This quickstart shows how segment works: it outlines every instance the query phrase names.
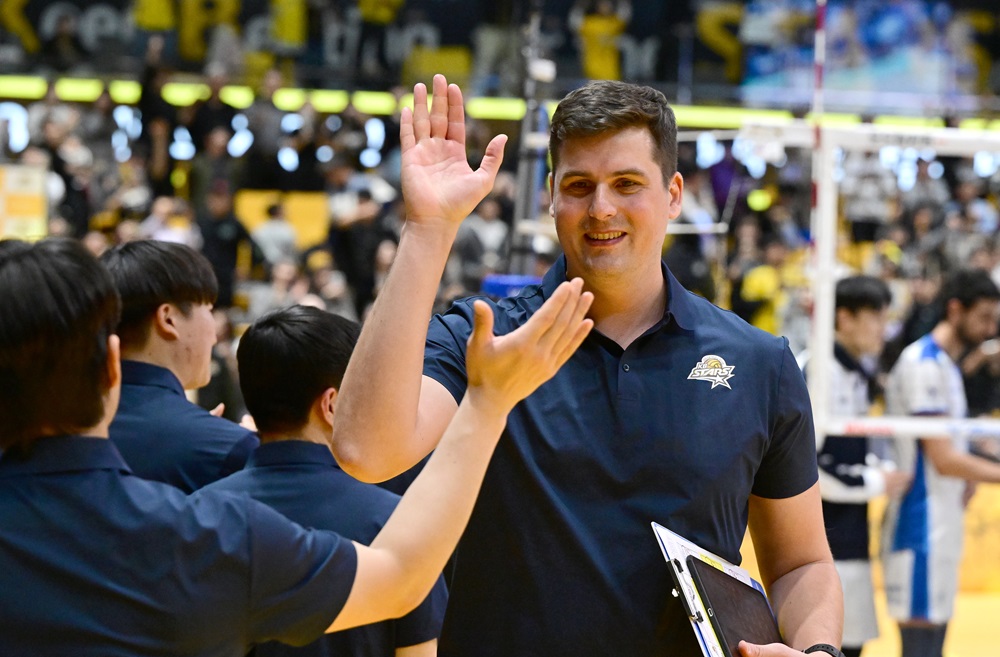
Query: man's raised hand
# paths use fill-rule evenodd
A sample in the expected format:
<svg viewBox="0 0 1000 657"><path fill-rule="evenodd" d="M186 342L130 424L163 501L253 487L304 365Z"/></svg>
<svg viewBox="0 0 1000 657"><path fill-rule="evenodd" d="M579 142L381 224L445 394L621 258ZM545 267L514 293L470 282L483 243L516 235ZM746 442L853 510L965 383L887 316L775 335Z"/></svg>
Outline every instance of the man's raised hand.
<svg viewBox="0 0 1000 657"><path fill-rule="evenodd" d="M428 109L426 85L420 83L414 86L414 109L402 108L400 132L402 158L401 181L407 222L420 225L449 227L454 230L490 191L502 161L506 135L497 135L488 145L480 167L474 172L468 164L465 140L465 119L462 92L456 84L449 85L443 75L437 74L433 80L433 102Z"/></svg>

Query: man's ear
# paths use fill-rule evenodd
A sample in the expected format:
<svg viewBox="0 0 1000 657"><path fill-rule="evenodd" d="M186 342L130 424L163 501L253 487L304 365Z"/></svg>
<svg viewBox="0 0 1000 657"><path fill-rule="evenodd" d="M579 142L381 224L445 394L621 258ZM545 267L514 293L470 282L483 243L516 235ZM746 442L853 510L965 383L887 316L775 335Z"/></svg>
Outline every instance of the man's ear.
<svg viewBox="0 0 1000 657"><path fill-rule="evenodd" d="M318 412L323 419L327 423L332 427L334 419L336 402L338 397L338 393L337 389L330 387L325 390L316 402Z"/></svg>
<svg viewBox="0 0 1000 657"><path fill-rule="evenodd" d="M168 340L175 340L179 339L180 335L177 324L177 318L180 313L180 309L172 303L164 303L157 307L154 313L152 330L162 338Z"/></svg>

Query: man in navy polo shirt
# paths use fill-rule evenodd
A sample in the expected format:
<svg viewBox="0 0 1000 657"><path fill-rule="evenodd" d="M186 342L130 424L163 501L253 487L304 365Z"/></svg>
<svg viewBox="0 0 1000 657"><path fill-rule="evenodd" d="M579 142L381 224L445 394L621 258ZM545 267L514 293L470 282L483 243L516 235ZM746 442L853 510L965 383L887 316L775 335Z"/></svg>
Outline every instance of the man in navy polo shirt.
<svg viewBox="0 0 1000 657"><path fill-rule="evenodd" d="M648 524L655 520L735 563L748 521L761 571L787 645L744 646L743 655L796 655L798 650L839 652L842 608L840 585L824 532L810 406L803 379L784 339L770 336L684 290L660 260L667 222L680 213L683 181L676 171L676 123L664 95L647 87L600 80L570 93L557 107L550 130L552 211L564 254L538 285L492 304L500 341L530 318L561 283L584 289L595 296L589 312L596 329L555 377L513 410L457 556L440 651L444 656L540 655L544 656L675 655L686 638L670 628L670 578ZM502 158L504 136L489 143L479 171L467 165L461 91L435 75L431 109L423 85L415 87L415 109L401 118L402 178L407 220L393 269L375 305L344 379L334 436L336 458L348 472L370 482L398 474L432 450L469 380L465 347L475 306L464 300L431 321L428 334L415 328L428 318L439 279L460 222L486 194Z"/></svg>
<svg viewBox="0 0 1000 657"><path fill-rule="evenodd" d="M251 451L260 443L255 433L221 417L216 417L187 399L184 392L206 386L211 378L211 350L217 339L212 309L217 293L217 283L210 264L200 253L184 245L159 241L135 241L118 246L105 253L102 260L111 273L123 302L122 319L117 331L121 339L123 379L121 404L111 428L111 439L135 473L140 477L171 484L189 493L242 468Z"/></svg>
<svg viewBox="0 0 1000 657"><path fill-rule="evenodd" d="M357 323L312 307L295 306L270 313L257 320L241 337L238 353L240 385L263 444L252 454L245 469L206 487L205 491L244 492L305 527L329 530L366 545L371 543L399 502L400 497L375 485L359 482L340 470L329 447L338 391L360 329ZM435 657L448 594L441 578L419 608L404 617L328 635L308 646L294 649L274 643L257 647L254 657L328 657Z"/></svg>
<svg viewBox="0 0 1000 657"><path fill-rule="evenodd" d="M121 390L120 346L114 331L121 306L109 273L77 241L58 239L32 243L0 241L0 529L0 653L6 657L182 655L242 657L252 644L275 639L301 646L321 635L404 615L417 606L434 586L469 517L481 480L510 409L556 371L591 329L590 320L576 320L561 311L565 304L575 308L581 296L568 285L510 341L493 340L490 308L480 305L469 349L470 386L435 453L369 548L332 533L305 529L245 495L198 491L189 497L172 486L134 477L107 435Z"/></svg>

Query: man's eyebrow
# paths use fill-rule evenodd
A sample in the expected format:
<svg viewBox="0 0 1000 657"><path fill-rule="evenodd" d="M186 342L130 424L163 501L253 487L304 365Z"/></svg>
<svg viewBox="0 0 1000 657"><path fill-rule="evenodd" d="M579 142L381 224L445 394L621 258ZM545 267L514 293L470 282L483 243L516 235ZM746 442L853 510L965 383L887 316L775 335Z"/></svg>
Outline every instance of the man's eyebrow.
<svg viewBox="0 0 1000 657"><path fill-rule="evenodd" d="M612 172L611 177L628 176L648 177L648 175L645 171L635 168L629 168ZM569 170L561 173L561 178L580 177L587 178L592 177L592 173L581 170Z"/></svg>

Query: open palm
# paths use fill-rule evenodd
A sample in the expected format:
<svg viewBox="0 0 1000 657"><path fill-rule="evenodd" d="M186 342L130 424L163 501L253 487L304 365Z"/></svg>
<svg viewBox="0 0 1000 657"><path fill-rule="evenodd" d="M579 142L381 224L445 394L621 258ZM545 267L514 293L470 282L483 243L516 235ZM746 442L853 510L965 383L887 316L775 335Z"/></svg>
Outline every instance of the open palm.
<svg viewBox="0 0 1000 657"><path fill-rule="evenodd" d="M407 108L402 110L400 133L402 157L401 181L408 222L430 225L437 224L456 227L491 190L502 160L506 135L498 135L489 144L479 169L473 171L468 163L465 144L465 118L461 91L457 85L449 85L443 75L435 75L433 83L433 103L429 110L427 104L427 89L422 83L414 86L414 108L412 112Z"/></svg>

